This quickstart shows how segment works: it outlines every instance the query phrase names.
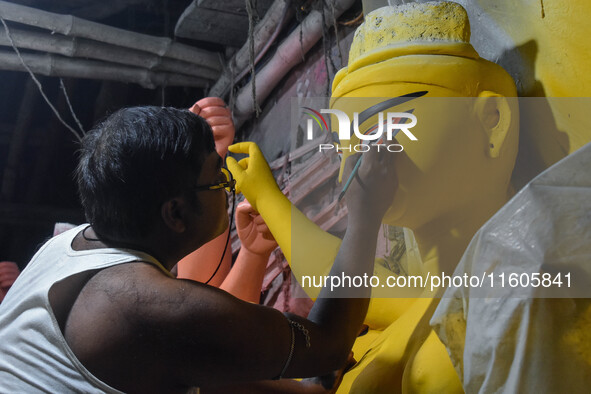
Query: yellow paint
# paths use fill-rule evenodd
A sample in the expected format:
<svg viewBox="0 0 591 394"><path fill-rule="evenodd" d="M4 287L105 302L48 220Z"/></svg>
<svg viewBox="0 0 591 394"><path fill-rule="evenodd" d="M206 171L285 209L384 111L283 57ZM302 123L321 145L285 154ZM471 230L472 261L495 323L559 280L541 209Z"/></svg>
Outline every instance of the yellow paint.
<svg viewBox="0 0 591 394"><path fill-rule="evenodd" d="M424 343L416 353L410 363L409 368L409 373L403 384L407 389L408 392L425 393L436 393L459 392L463 391L460 380L458 379L453 366L447 354L445 347L434 332L430 331L429 335Z"/></svg>
<svg viewBox="0 0 591 394"><path fill-rule="evenodd" d="M430 48L434 53L442 52L442 41L446 42L449 48L456 47L458 55L477 57L476 53L469 44L470 30L469 24L463 23L467 17L464 9L453 3L441 3L428 7L416 6L411 3L406 8L384 7L378 12L369 13L365 18L365 22L356 30L354 39L350 49L348 70L352 71L360 67L360 63L369 64L374 63L373 55L382 60L387 57L399 56L403 54L421 53L413 47L422 46ZM398 52L397 55L389 52Z"/></svg>
<svg viewBox="0 0 591 394"><path fill-rule="evenodd" d="M591 3L587 0L542 0L538 1L524 0L477 0L479 5L512 39L518 52L528 66L527 77L535 79L535 84L524 87L521 96L558 97L591 97L591 50L588 39L591 35L591 25L588 20L591 13ZM528 142L543 161L543 166L547 167L591 141L591 119L588 115L589 109L588 101L573 101L549 100L548 104L550 116L543 116L546 121L555 123L556 128L536 127L539 111L523 111L522 116L525 124L532 124L524 132Z"/></svg>
<svg viewBox="0 0 591 394"><path fill-rule="evenodd" d="M415 91L428 90L429 95L395 109L400 112L412 107L421 122L413 129L421 143L414 143L400 133L396 140L404 146L404 153L397 157L396 166L399 185L391 208L383 219L385 223L412 228L426 267L433 274L452 271L474 233L507 199L507 187L517 152L518 111L516 101L508 98L517 96L513 79L500 67L479 57L469 43L469 25L464 8L454 3L422 4L412 3L397 7L384 7L368 15L356 33L351 49L349 65L338 73L334 80L331 106L349 113L363 111L350 98L366 97L370 98L395 97ZM370 323L373 342L359 341L352 349L359 362L343 379L339 393L429 392L462 392L461 383L443 345L427 324L438 301L429 298L409 299L390 299L372 300L366 321ZM433 101L438 97L452 97L456 99ZM343 162L352 154L344 149ZM359 141L354 137L348 143L355 146Z"/></svg>
<svg viewBox="0 0 591 394"><path fill-rule="evenodd" d="M413 353L430 331L428 321L424 318L427 311L433 311L436 304L435 300L426 298L415 300L412 308L408 309L405 314L393 322L382 332L369 332L376 337L365 353L361 354L356 350L357 344L354 348L354 353L358 362L345 376L337 392L342 393L392 393L403 392L402 383L405 367L409 363Z"/></svg>
<svg viewBox="0 0 591 394"><path fill-rule="evenodd" d="M575 302L580 312L576 314L574 320L571 325L559 342L562 347L574 357L583 363L591 366L591 333L589 329L591 326L591 302L586 299L581 300L576 300Z"/></svg>
<svg viewBox="0 0 591 394"><path fill-rule="evenodd" d="M518 112L514 101L507 99L516 95L514 82L502 68L479 57L468 43L468 22L465 11L458 5L411 4L377 10L367 20L377 20L378 15L393 16L380 19L380 28L387 32L393 26L407 26L408 31L382 35L374 31L356 35L365 42L353 42L355 52L348 67L338 73L333 84L332 107L347 110L347 97L393 97L419 90L429 90L429 95L412 103L421 114L421 124L415 132L430 138L421 138L419 145L413 145L403 136L398 137L406 151L397 157L396 167L399 184L392 206L384 218L385 223L408 227L413 230L424 265L431 273L452 272L476 230L506 202L510 175L517 151ZM432 298L402 299L372 299L366 321L372 328L368 334L357 341L353 350L358 363L343 379L338 393L461 392L461 383L442 344L432 332L428 323L438 301ZM231 152L251 154L248 164L228 159L228 165L247 199L262 215L289 261L296 277L325 274L334 260L340 244L339 239L322 231L289 203L272 180L261 175L268 172L258 148L253 143L240 143L229 148ZM427 104L436 97L454 97L437 106ZM428 25L429 41L425 42L419 30ZM451 18L453 23L444 22L438 36L437 24Z"/></svg>

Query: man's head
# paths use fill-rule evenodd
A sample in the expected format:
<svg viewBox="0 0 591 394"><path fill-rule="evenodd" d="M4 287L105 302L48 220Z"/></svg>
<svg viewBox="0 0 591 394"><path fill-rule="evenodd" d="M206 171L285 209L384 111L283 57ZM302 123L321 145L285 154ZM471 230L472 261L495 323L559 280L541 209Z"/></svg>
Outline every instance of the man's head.
<svg viewBox="0 0 591 394"><path fill-rule="evenodd" d="M204 207L199 207L199 200L194 190L205 161L215 149L211 128L203 119L187 110L155 107L136 107L119 110L100 123L84 137L77 172L79 193L86 217L98 235L111 240L133 240L145 237L162 218L162 205L174 197L182 197L199 212Z"/></svg>

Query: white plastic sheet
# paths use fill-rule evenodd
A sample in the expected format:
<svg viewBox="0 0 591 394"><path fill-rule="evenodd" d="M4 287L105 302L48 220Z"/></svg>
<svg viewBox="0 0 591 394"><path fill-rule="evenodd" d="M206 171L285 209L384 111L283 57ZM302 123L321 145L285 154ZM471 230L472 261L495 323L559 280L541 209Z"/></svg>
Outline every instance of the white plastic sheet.
<svg viewBox="0 0 591 394"><path fill-rule="evenodd" d="M432 326L446 346L467 393L582 393L591 391L591 300L579 297L591 298L591 144L587 144L535 178L481 228L472 240L455 271L456 275L504 275L525 273L531 278L532 273L552 273L554 279L559 272L564 282L559 290L557 282L546 288L532 285L511 287L507 280L503 289L498 280L495 287L447 289L431 321ZM567 289L565 280L566 273L570 273L571 283Z"/></svg>

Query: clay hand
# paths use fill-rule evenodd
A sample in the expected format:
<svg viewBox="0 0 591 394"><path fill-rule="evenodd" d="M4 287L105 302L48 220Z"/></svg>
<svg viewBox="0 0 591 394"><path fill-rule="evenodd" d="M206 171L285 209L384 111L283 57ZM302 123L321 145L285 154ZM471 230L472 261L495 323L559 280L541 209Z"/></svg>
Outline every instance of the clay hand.
<svg viewBox="0 0 591 394"><path fill-rule="evenodd" d="M190 109L190 111L204 118L211 127L213 132L217 152L223 159L226 155L228 147L233 141L235 133L235 129L231 112L222 99L215 97L207 97L196 102Z"/></svg>
<svg viewBox="0 0 591 394"><path fill-rule="evenodd" d="M18 276L20 272L17 265L12 262L4 261L0 263L0 302L4 297L4 296L9 289L15 281Z"/></svg>
<svg viewBox="0 0 591 394"><path fill-rule="evenodd" d="M266 256L268 257L273 250L277 247L277 243L260 214L257 213L247 201L243 201L237 206L236 215L236 223L238 235L244 248L255 254Z"/></svg>
<svg viewBox="0 0 591 394"><path fill-rule="evenodd" d="M228 157L226 160L228 168L237 182L236 187L237 192L242 192L252 206L256 211L260 211L257 207L258 200L262 196L270 194L276 191L281 193L276 183L268 164L258 146L253 142L241 142L228 147L229 151L235 153L247 153L249 156L237 162L234 158Z"/></svg>
<svg viewBox="0 0 591 394"><path fill-rule="evenodd" d="M354 175L345 197L350 214L359 218L364 217L366 218L381 219L392 203L394 194L398 185L398 181L394 164L395 153L384 151L371 150L366 153L350 156L345 163L344 182L350 178L350 175L356 164L358 159L362 161L358 169Z"/></svg>

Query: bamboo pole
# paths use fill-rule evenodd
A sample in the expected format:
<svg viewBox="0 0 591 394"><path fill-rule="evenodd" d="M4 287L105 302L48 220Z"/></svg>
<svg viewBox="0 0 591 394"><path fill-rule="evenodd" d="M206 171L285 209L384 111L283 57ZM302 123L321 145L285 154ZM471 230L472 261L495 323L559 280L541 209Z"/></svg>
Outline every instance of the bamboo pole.
<svg viewBox="0 0 591 394"><path fill-rule="evenodd" d="M166 58L146 52L103 43L78 37L69 37L58 34L51 34L12 27L9 31L15 45L20 48L53 53L71 57L87 58L134 66L151 70L165 71L179 73L191 76L195 75L203 78L212 80L218 77L219 71L178 60ZM8 46L12 45L4 29L0 29L0 46Z"/></svg>
<svg viewBox="0 0 591 394"><path fill-rule="evenodd" d="M23 53L22 58L33 73L49 76L110 80L131 83L136 83L147 88L153 88L157 86L187 86L204 88L208 86L209 81L202 78L164 72L152 71L135 67L120 65L93 60L89 60L74 58L66 58L62 56L50 54L41 54ZM26 71L17 55L12 51L0 50L0 70Z"/></svg>
<svg viewBox="0 0 591 394"><path fill-rule="evenodd" d="M260 57L264 52L273 42L278 32L291 13L290 0L275 0L261 21L256 26L253 35L255 53ZM209 92L210 96L225 97L231 88L232 81L236 82L244 76L250 61L249 50L249 42L248 40L231 59L221 75Z"/></svg>
<svg viewBox="0 0 591 394"><path fill-rule="evenodd" d="M200 66L216 70L220 70L220 61L217 54L211 52L175 42L169 38L152 36L129 31L78 18L71 15L65 15L53 13L0 0L0 16L6 20L49 30L53 33L59 33L67 36L80 37L133 49L139 50L162 56L184 61Z"/></svg>
<svg viewBox="0 0 591 394"><path fill-rule="evenodd" d="M256 75L256 103L260 105L284 76L296 65L302 61L302 54L310 50L322 36L323 26L323 18L328 25L354 4L354 0L334 0L334 18L332 7L326 6L324 10L326 17L324 19L321 11L313 10L302 22L280 45L274 55ZM235 125L237 129L252 115L253 107L252 80L238 92L233 115Z"/></svg>

